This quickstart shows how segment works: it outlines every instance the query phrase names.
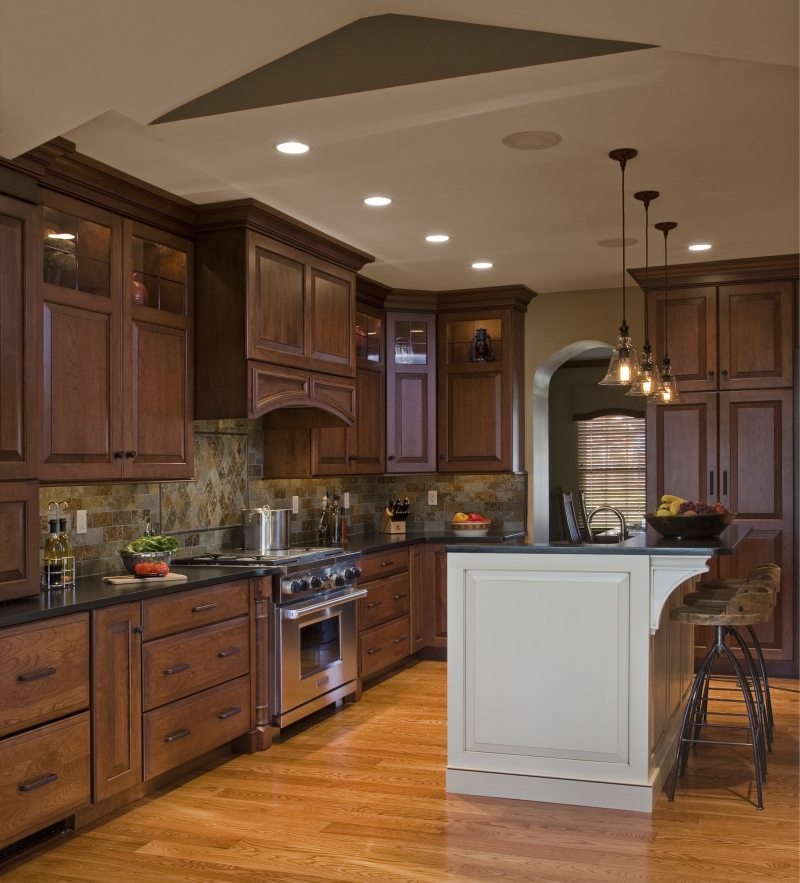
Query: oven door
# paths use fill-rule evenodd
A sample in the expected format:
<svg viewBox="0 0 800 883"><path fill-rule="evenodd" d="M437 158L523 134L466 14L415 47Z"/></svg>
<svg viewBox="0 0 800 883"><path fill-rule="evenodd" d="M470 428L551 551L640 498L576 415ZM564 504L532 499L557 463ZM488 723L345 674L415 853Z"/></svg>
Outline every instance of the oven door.
<svg viewBox="0 0 800 883"><path fill-rule="evenodd" d="M357 678L357 649L356 604L358 598L366 596L366 590L357 590L342 597L282 608L277 608L277 654L279 671L277 705L282 715L335 689Z"/></svg>

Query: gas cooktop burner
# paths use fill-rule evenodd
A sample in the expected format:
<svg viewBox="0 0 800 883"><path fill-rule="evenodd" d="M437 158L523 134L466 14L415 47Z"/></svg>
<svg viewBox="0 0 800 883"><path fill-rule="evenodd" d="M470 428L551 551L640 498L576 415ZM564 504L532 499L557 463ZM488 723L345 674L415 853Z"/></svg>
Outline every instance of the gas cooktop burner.
<svg viewBox="0 0 800 883"><path fill-rule="evenodd" d="M209 554L195 557L185 563L227 566L251 566L261 564L284 564L314 561L343 554L343 550L339 547L312 547L302 546L287 549L266 551L262 552L257 550L234 550L230 553Z"/></svg>

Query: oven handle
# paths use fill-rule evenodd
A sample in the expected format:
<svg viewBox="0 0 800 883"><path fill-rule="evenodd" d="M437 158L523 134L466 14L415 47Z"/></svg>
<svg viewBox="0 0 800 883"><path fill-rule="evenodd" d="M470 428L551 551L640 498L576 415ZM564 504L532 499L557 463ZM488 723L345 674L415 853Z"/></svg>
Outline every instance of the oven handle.
<svg viewBox="0 0 800 883"><path fill-rule="evenodd" d="M291 619L297 619L308 614L316 612L323 609L337 607L366 596L369 592L365 589L359 589L343 597L323 601L300 608L280 608L282 618Z"/></svg>

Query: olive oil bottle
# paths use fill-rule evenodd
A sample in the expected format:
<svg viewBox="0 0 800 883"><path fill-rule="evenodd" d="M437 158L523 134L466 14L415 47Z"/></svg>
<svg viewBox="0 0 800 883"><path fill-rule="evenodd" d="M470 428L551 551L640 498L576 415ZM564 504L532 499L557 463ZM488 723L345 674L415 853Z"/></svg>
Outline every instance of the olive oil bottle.
<svg viewBox="0 0 800 883"><path fill-rule="evenodd" d="M43 588L50 589L64 588L64 559L62 545L58 532L58 519L49 519L49 535L45 544L43 562Z"/></svg>
<svg viewBox="0 0 800 883"><path fill-rule="evenodd" d="M67 523L67 518L59 518L59 525L60 530L59 539L61 543L63 578L63 584L66 586L72 586L75 582L75 561L73 548L66 529Z"/></svg>

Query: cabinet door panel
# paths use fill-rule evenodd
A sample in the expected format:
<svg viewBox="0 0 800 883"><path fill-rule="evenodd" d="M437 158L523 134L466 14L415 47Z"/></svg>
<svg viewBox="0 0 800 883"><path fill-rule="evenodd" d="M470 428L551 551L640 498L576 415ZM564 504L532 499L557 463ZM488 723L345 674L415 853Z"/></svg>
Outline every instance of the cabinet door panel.
<svg viewBox="0 0 800 883"><path fill-rule="evenodd" d="M37 274L25 270L36 265L36 251L32 240L37 210L27 204L0 196L0 479L26 478L35 476L34 452L28 449L36 437L32 423L36 370L35 320L36 316L33 281Z"/></svg>
<svg viewBox="0 0 800 883"><path fill-rule="evenodd" d="M792 386L792 318L793 282L784 282L749 284L719 287L719 343L720 389L779 387Z"/></svg>
<svg viewBox="0 0 800 883"><path fill-rule="evenodd" d="M329 427L310 430L311 436L311 467L313 475L346 475L350 469L350 442L351 438L347 427Z"/></svg>
<svg viewBox="0 0 800 883"><path fill-rule="evenodd" d="M142 780L142 746L141 635L134 630L141 627L141 603L128 603L92 611L92 702L94 803L98 802L133 786Z"/></svg>
<svg viewBox="0 0 800 883"><path fill-rule="evenodd" d="M249 358L268 360L278 353L292 354L301 357L305 355L304 327L305 303L305 268L302 261L262 247L255 247L255 276L250 305L250 337Z"/></svg>
<svg viewBox="0 0 800 883"><path fill-rule="evenodd" d="M654 363L660 364L665 352L665 315L669 318L668 336L669 355L682 391L717 389L717 341L716 320L717 302L716 287L669 290L668 309L664 290L650 292L650 337L654 347Z"/></svg>
<svg viewBox="0 0 800 883"><path fill-rule="evenodd" d="M468 373L452 373L447 375L447 468L458 467L479 468L484 464L490 469L503 462L502 375L501 369L494 372Z"/></svg>
<svg viewBox="0 0 800 883"><path fill-rule="evenodd" d="M356 375L356 423L354 428L349 430L355 437L355 451L354 472L358 474L381 474L384 470L385 446L385 401L384 376L381 372L359 369Z"/></svg>
<svg viewBox="0 0 800 883"><path fill-rule="evenodd" d="M126 378L128 422L125 447L126 452L136 452L135 458L125 457L125 477L193 478L193 448L191 406L189 387L190 381L189 346L188 332L182 328L164 326L133 319L131 323L130 360L126 360L126 367L130 374Z"/></svg>
<svg viewBox="0 0 800 883"><path fill-rule="evenodd" d="M121 460L113 455L121 450L121 420L118 382L119 348L119 332L116 308L112 299L102 299L109 311L67 306L57 303L44 302L44 405L42 478L57 480L119 478L122 472ZM88 301L101 299L75 294Z"/></svg>
<svg viewBox="0 0 800 883"><path fill-rule="evenodd" d="M354 310L353 283L350 279L342 278L311 267L309 274L309 296L307 316L308 348L311 360L343 366L349 366L354 363ZM326 370L322 365L317 365L317 370Z"/></svg>
<svg viewBox="0 0 800 883"><path fill-rule="evenodd" d="M689 500L705 502L716 501L719 497L719 477L717 467L717 394L689 393L684 396L685 403L678 405L647 405L647 509L654 512L662 495L668 492Z"/></svg>

